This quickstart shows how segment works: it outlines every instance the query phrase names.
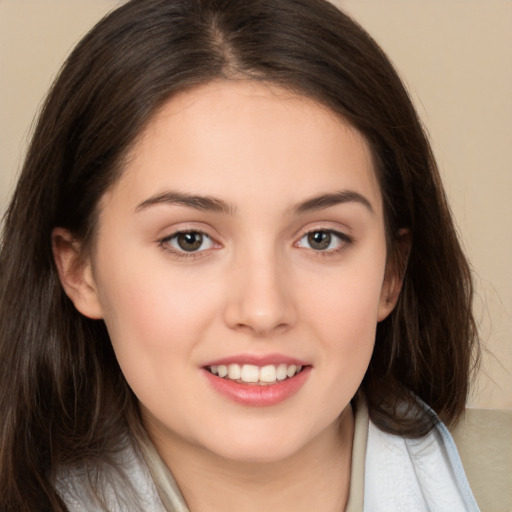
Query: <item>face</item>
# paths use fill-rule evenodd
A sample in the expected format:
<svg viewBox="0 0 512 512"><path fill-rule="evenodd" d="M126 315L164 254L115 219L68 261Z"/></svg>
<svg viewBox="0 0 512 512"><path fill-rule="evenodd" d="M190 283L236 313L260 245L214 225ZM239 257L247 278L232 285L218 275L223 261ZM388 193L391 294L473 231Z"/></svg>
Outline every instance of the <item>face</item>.
<svg viewBox="0 0 512 512"><path fill-rule="evenodd" d="M134 147L119 182L103 197L95 246L83 270L83 282L78 292L67 291L84 315L105 320L122 371L140 402L148 432L166 444L187 443L222 458L257 461L287 458L337 427L337 421L360 385L372 353L377 323L391 311L397 281L387 265L382 199L368 146L361 136L338 117L311 100L275 87L247 82L215 82L173 97L159 112Z"/></svg>

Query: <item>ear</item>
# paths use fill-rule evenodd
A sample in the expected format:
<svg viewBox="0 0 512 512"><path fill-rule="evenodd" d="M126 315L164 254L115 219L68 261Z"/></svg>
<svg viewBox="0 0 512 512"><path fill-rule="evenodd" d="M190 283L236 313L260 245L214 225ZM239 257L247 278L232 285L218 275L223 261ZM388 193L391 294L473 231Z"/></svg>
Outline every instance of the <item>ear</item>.
<svg viewBox="0 0 512 512"><path fill-rule="evenodd" d="M85 316L94 319L99 319L103 318L102 308L97 293L96 284L94 280L90 258L83 258L81 243L67 230L63 228L55 228L52 232L52 250L61 283L67 296L71 299L77 310Z"/></svg>
<svg viewBox="0 0 512 512"><path fill-rule="evenodd" d="M393 254L388 258L381 294L377 322L384 320L393 310L396 305L401 291L411 245L410 231L406 229L399 231L398 237L394 242Z"/></svg>

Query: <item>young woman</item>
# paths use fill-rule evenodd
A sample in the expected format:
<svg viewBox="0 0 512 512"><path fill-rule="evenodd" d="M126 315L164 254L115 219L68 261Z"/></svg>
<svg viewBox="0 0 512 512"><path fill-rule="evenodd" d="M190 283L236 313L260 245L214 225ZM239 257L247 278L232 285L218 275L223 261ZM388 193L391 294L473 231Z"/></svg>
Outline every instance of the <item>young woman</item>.
<svg viewBox="0 0 512 512"><path fill-rule="evenodd" d="M105 18L83 40L68 59L43 108L18 185L6 217L1 250L0 324L1 390L0 510L221 511L285 510L368 511L478 510L445 424L455 423L464 409L471 368L477 354L468 265L458 243L431 150L404 87L381 50L357 24L324 0L132 0Z"/></svg>

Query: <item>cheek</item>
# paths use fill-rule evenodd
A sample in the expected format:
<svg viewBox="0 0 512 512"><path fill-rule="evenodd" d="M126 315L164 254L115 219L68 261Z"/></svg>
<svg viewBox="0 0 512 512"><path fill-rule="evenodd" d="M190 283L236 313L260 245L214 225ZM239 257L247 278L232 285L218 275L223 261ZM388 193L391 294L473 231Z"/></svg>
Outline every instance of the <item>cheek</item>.
<svg viewBox="0 0 512 512"><path fill-rule="evenodd" d="M121 340L123 344L130 339L148 348L158 348L160 344L168 345L170 341L176 342L183 338L182 334L196 326L199 319L208 315L207 311L214 293L210 286L206 287L200 277L200 273L187 266L179 267L168 262L164 254L158 250L148 250L146 246L108 243L102 248L101 253L109 256L98 260L98 273L95 277L98 284L99 295L107 325L112 332L112 337L114 344Z"/></svg>
<svg viewBox="0 0 512 512"><path fill-rule="evenodd" d="M352 294L348 289L342 296L334 297L322 311L318 311L318 321L317 325L323 332L318 339L323 339L328 348L325 353L332 357L338 367L342 367L344 375L357 376L365 372L374 347L377 321L376 321L378 296L374 296L372 301L365 297L358 296L362 289L358 288Z"/></svg>
<svg viewBox="0 0 512 512"><path fill-rule="evenodd" d="M215 312L215 291L207 287L198 288L197 280L183 272L169 272L169 265L149 263L142 265L141 260L129 262L125 253L125 259L116 265L103 265L101 274L97 276L98 287L101 291L100 298L104 312L104 318L118 362L129 384L137 395L143 394L148 390L161 388L166 380L170 384L181 376L193 360L194 349L200 344L204 333Z"/></svg>
<svg viewBox="0 0 512 512"><path fill-rule="evenodd" d="M310 319L310 324L315 330L315 337L325 344L325 357L331 357L333 361L324 361L334 372L342 373L347 382L354 382L356 390L365 372L373 351L380 304L385 262L385 253L381 251L382 255L376 263L371 259L366 263L363 257L356 265L348 265L335 270L321 283L316 283L314 287L310 284L304 283L305 291L310 290L304 296L302 316Z"/></svg>
<svg viewBox="0 0 512 512"><path fill-rule="evenodd" d="M385 254L376 263L366 262L363 258L355 264L342 265L314 280L305 281L302 286L306 311L314 312L314 316L318 318L318 324L337 333L341 336L356 339L365 332L374 332L378 320L385 266Z"/></svg>
<svg viewBox="0 0 512 512"><path fill-rule="evenodd" d="M319 365L322 369L325 388L324 408L332 419L343 409L356 393L360 386L366 372L374 349L376 329L375 312L375 301L368 301L358 302L351 293L352 300L347 300L346 296L338 297L337 306L332 303L330 308L326 308L319 318L324 327L323 335L318 336L324 341L324 348Z"/></svg>

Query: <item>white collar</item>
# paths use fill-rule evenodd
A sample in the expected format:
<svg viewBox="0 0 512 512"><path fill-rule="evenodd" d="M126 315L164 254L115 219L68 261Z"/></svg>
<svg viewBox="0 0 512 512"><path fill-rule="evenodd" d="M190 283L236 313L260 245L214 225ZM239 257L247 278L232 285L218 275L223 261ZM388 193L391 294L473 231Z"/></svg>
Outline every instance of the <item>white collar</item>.
<svg viewBox="0 0 512 512"><path fill-rule="evenodd" d="M424 437L413 439L388 434L380 430L370 421L369 426L365 466L364 512L480 512L472 493L453 439L444 425L440 422Z"/></svg>

